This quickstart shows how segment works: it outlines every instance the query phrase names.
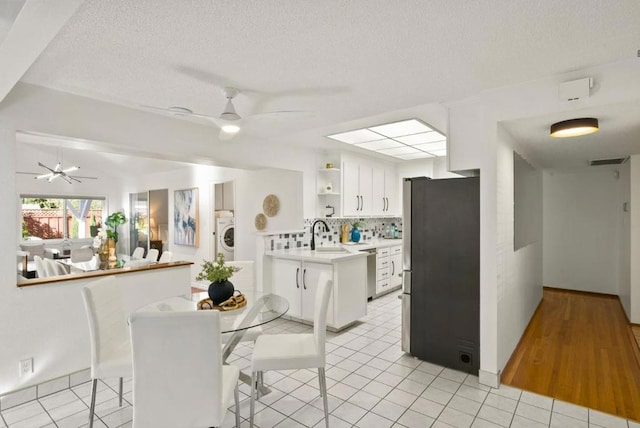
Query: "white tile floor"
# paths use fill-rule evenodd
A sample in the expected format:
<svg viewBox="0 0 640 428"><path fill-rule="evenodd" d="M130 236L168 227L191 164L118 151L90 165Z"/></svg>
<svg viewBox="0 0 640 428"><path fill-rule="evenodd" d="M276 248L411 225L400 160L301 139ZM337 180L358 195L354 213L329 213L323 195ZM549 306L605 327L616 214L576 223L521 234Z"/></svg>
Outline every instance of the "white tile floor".
<svg viewBox="0 0 640 428"><path fill-rule="evenodd" d="M403 354L400 348L400 304L396 293L369 303L369 313L364 322L338 334L328 334L327 354L327 371L331 427L394 428L433 428L544 427L612 427L640 428L640 423L629 421L589 409L505 386L495 389L480 385L476 377L421 361ZM322 400L319 396L316 373L308 370L265 373L265 381L274 389L256 405L256 426L261 428L278 427L324 427ZM83 427L87 424L90 393L89 382L1 412L0 428ZM125 383L125 406L119 409L117 398L117 378L99 383L96 428L132 427L131 381ZM285 320L278 320L264 327L266 333L309 332L311 327ZM241 344L230 358L231 363L246 369L250 364L251 344ZM248 427L248 388L242 385L242 427ZM233 413L228 412L224 427L232 427L234 423Z"/></svg>

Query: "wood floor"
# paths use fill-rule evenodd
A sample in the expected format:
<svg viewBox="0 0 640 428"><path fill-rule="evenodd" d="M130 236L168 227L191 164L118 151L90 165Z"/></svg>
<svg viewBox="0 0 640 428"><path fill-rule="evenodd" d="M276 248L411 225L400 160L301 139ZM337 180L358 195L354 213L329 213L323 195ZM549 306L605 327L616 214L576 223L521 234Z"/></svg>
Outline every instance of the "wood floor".
<svg viewBox="0 0 640 428"><path fill-rule="evenodd" d="M501 378L502 383L558 399L640 421L640 354L627 320L617 297L549 289L545 288L543 299L506 367Z"/></svg>

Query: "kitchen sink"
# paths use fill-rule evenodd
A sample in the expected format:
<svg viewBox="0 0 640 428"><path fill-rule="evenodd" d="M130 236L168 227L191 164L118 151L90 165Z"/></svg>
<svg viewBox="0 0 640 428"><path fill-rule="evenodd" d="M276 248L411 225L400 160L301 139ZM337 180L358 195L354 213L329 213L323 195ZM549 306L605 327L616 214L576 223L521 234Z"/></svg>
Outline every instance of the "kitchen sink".
<svg viewBox="0 0 640 428"><path fill-rule="evenodd" d="M337 246L333 246L331 247L316 247L315 251L317 252L328 253L349 253L351 252L342 247Z"/></svg>

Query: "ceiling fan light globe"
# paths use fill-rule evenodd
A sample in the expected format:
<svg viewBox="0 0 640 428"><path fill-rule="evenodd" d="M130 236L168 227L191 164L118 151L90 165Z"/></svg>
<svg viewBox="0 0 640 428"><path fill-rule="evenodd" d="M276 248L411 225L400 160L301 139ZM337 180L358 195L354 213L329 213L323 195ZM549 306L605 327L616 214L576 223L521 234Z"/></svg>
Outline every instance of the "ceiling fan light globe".
<svg viewBox="0 0 640 428"><path fill-rule="evenodd" d="M224 133L229 134L234 134L240 131L240 127L238 125L230 124L226 124L221 127L221 129Z"/></svg>
<svg viewBox="0 0 640 428"><path fill-rule="evenodd" d="M220 117L221 119L226 120L233 121L241 119L241 117L237 114L238 113L225 111L225 112L222 113Z"/></svg>

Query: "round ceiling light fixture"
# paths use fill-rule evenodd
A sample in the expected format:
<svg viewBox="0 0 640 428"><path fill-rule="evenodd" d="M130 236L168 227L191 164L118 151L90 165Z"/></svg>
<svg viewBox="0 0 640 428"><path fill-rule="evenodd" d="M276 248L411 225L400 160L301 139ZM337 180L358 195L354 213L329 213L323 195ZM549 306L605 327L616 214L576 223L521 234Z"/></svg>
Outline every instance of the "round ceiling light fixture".
<svg viewBox="0 0 640 428"><path fill-rule="evenodd" d="M563 138L581 136L597 132L599 129L598 119L594 118L579 118L559 122L552 124L550 128L550 137Z"/></svg>

